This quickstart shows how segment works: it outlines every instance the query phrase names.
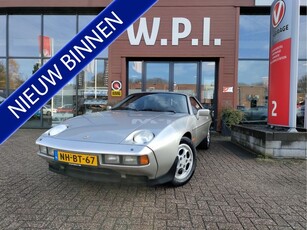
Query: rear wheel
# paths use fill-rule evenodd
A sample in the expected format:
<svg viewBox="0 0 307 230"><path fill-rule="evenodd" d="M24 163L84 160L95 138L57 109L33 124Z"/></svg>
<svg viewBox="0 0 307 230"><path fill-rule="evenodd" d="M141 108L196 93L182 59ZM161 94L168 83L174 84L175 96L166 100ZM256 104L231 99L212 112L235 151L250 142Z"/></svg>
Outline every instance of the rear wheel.
<svg viewBox="0 0 307 230"><path fill-rule="evenodd" d="M189 138L185 137L183 137L180 142L178 149L177 158L178 156L178 161L176 171L173 179L171 183L175 186L181 186L187 183L192 177L194 173L196 166L196 151L194 146L192 142Z"/></svg>
<svg viewBox="0 0 307 230"><path fill-rule="evenodd" d="M199 144L200 148L205 149L209 149L211 144L211 132L209 128L208 131L208 132L206 136L200 144L200 146Z"/></svg>

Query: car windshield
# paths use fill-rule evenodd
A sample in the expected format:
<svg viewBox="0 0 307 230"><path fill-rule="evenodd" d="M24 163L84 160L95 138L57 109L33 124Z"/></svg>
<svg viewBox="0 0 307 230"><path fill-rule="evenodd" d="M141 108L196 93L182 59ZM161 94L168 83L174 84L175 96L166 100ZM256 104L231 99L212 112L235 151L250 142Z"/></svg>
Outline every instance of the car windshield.
<svg viewBox="0 0 307 230"><path fill-rule="evenodd" d="M185 95L178 94L162 93L154 93L150 94L134 94L129 96L123 101L113 108L113 110L125 110L146 111L165 112L184 113L188 113L188 109L187 100Z"/></svg>

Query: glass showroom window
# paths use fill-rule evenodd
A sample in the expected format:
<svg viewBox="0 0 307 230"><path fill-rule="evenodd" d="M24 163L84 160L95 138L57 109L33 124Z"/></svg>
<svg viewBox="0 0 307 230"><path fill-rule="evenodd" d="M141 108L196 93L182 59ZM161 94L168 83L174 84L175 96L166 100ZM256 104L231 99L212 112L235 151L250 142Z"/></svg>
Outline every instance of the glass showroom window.
<svg viewBox="0 0 307 230"><path fill-rule="evenodd" d="M79 73L78 78L78 104L77 108L78 110L78 114L90 113L95 112L99 112L106 109L107 104L108 100L108 60L104 59L95 59Z"/></svg>
<svg viewBox="0 0 307 230"><path fill-rule="evenodd" d="M44 36L46 39L44 46L48 47L49 45L50 47L51 54L50 56L47 52L47 56L44 57L49 57L56 53L62 48L75 36L76 32L76 16L64 15L44 15L44 26L43 30Z"/></svg>
<svg viewBox="0 0 307 230"><path fill-rule="evenodd" d="M268 82L268 61L247 61L241 60L239 63L239 68L238 91L238 109L245 111L245 118L248 120L266 120L267 116Z"/></svg>
<svg viewBox="0 0 307 230"><path fill-rule="evenodd" d="M78 25L78 32L80 31L88 25L96 16L97 15L81 15L79 16ZM98 58L107 58L108 56L108 48L107 48L101 52L97 57Z"/></svg>
<svg viewBox="0 0 307 230"><path fill-rule="evenodd" d="M268 60L269 54L269 28L270 17L267 15L241 15L240 18L239 64L238 68L238 104L237 108L243 110L245 114L245 118L248 120L266 120L267 118L268 81L268 73L269 64Z"/></svg>
<svg viewBox="0 0 307 230"><path fill-rule="evenodd" d="M198 63L185 63L175 62L174 65L174 90L175 92L179 92L186 93L190 95L197 96L197 88L196 90L198 71Z"/></svg>
<svg viewBox="0 0 307 230"><path fill-rule="evenodd" d="M240 32L239 37L240 35L239 46L239 58L242 59L248 58L259 59L268 59L269 55L269 49L270 39L269 35L270 31L270 16L266 15L240 15Z"/></svg>
<svg viewBox="0 0 307 230"><path fill-rule="evenodd" d="M305 120L304 114L305 116L306 101L305 101L307 94L307 61L299 61L298 76L298 84L297 103L297 123L299 127L302 126L303 128Z"/></svg>
<svg viewBox="0 0 307 230"><path fill-rule="evenodd" d="M128 94L140 92L142 91L142 68L143 62L141 61L129 61L128 64L128 79L129 83L128 88Z"/></svg>
<svg viewBox="0 0 307 230"><path fill-rule="evenodd" d="M206 108L213 109L214 103L215 94L215 90L216 64L215 62L202 62L202 66L201 71L202 69L201 80L201 85L200 100L201 102Z"/></svg>
<svg viewBox="0 0 307 230"><path fill-rule="evenodd" d="M4 57L6 54L6 16L4 15L0 15L0 57Z"/></svg>
<svg viewBox="0 0 307 230"><path fill-rule="evenodd" d="M39 39L41 28L41 17L38 15L10 15L9 18L9 57L39 57L40 54L39 49Z"/></svg>
<svg viewBox="0 0 307 230"><path fill-rule="evenodd" d="M307 60L307 16L305 15L301 15L300 18L299 36L299 59L302 60Z"/></svg>
<svg viewBox="0 0 307 230"><path fill-rule="evenodd" d="M146 91L168 91L169 89L169 63L161 63L157 62L153 63L149 62L147 63L146 64Z"/></svg>
<svg viewBox="0 0 307 230"><path fill-rule="evenodd" d="M7 83L6 78L6 63L5 59L1 59L0 57L0 104L6 96L6 81Z"/></svg>
<svg viewBox="0 0 307 230"><path fill-rule="evenodd" d="M305 122L307 122L304 115L305 115L306 102L305 100L307 96L307 16L305 15L301 15L300 20L300 27L299 32L300 30L299 43L299 55L298 76L298 82L297 103L297 123L299 127L303 127ZM305 123L305 127L307 127L306 125Z"/></svg>
<svg viewBox="0 0 307 230"><path fill-rule="evenodd" d="M247 120L266 120L267 116L267 105L268 91L267 93L269 66L269 60L270 16L268 15L240 15L240 38L238 82L238 108L242 109L245 112ZM297 125L301 127L304 123L304 118L301 116L304 110L305 98L307 88L306 84L307 68L307 30L307 19L306 15L301 15L300 19L299 54L299 59L297 103Z"/></svg>
<svg viewBox="0 0 307 230"><path fill-rule="evenodd" d="M44 57L51 57L67 44L75 35L77 31L76 19L76 15L44 15L43 36ZM67 119L72 117L77 114L77 107L76 82L76 78L74 78L51 99L52 116L52 125L57 124ZM47 62L47 59L43 60Z"/></svg>
<svg viewBox="0 0 307 230"><path fill-rule="evenodd" d="M106 106L108 102L108 59L107 61L108 53L108 49L105 49L99 54L95 60L94 60L87 66L78 74L78 114L81 114L94 112L98 112L106 109ZM78 18L78 32L87 26L95 17L95 15L79 15Z"/></svg>
<svg viewBox="0 0 307 230"><path fill-rule="evenodd" d="M13 58L9 58L9 89L10 93L11 93L17 89L17 88L31 77L35 71L37 65L38 59ZM26 124L25 127L40 127L40 111L37 111L32 117Z"/></svg>

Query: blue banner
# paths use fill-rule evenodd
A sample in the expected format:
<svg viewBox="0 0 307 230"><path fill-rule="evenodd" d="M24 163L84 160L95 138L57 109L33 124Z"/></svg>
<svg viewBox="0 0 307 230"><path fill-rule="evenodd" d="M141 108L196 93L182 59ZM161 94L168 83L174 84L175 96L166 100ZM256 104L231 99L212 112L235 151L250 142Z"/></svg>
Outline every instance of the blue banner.
<svg viewBox="0 0 307 230"><path fill-rule="evenodd" d="M106 48L154 4L159 0L115 0L105 9L64 47L43 66L28 80L23 84L0 105L0 145L8 138L44 105L61 89L97 56L100 52Z"/></svg>

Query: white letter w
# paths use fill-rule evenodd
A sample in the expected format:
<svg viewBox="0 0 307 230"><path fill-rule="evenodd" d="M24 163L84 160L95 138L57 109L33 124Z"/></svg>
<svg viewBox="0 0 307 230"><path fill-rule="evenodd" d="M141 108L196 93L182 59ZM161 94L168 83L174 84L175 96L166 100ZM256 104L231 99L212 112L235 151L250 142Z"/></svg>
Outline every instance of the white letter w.
<svg viewBox="0 0 307 230"><path fill-rule="evenodd" d="M155 45L159 29L160 23L160 18L155 18L157 17L153 18L153 22L151 35L149 37L149 31L148 33L146 18L142 18L140 19L138 31L136 36L135 37L134 28L132 24L127 30L129 40L131 45L139 45L141 41L141 38L144 37L145 44L148 45Z"/></svg>

